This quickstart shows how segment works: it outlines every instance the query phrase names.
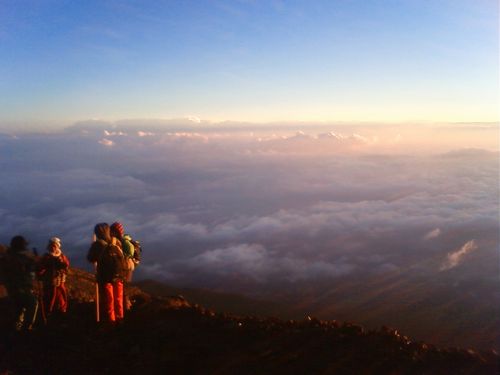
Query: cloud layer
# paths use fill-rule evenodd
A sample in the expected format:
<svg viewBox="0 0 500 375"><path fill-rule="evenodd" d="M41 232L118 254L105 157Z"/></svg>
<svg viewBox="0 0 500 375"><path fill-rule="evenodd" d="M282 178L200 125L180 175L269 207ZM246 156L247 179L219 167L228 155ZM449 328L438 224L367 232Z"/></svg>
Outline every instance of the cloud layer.
<svg viewBox="0 0 500 375"><path fill-rule="evenodd" d="M490 277L496 270L490 261L498 245L498 152L476 149L452 149L443 147L430 153L423 147L411 148L402 140L412 132L372 129L318 129L307 133L297 130L252 128L207 130L198 121L190 120L198 129L162 128L153 124L78 124L60 134L0 136L1 195L6 198L0 207L0 230L2 243L19 233L26 235L34 247L43 248L48 238L55 235L60 237L74 264L85 265L84 255L89 245L94 223L121 220L129 232L144 243L144 261L136 276L166 279L183 285L244 288L260 284L264 289L274 285L309 283L321 280L399 273L438 274L461 268L464 277Z"/></svg>

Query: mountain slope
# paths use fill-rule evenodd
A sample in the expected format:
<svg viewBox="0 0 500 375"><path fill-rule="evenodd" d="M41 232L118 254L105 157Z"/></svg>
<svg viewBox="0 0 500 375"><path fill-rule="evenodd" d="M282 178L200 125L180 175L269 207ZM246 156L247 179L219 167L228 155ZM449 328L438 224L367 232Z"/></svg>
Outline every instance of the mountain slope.
<svg viewBox="0 0 500 375"><path fill-rule="evenodd" d="M391 329L368 331L357 325L332 321L320 321L314 318L294 321L217 313L199 306L190 304L181 297L160 298L152 296L135 287L130 294L135 303L123 325L111 328L97 326L94 321L93 288L92 275L79 270L72 270L68 281L73 299L65 320L21 335L3 335L0 341L0 374L154 374L158 373L219 374L291 373L306 374L496 374L498 357L494 352L479 352L457 349L439 349L423 343L415 342ZM2 326L4 331L7 303L4 298L0 302Z"/></svg>
<svg viewBox="0 0 500 375"><path fill-rule="evenodd" d="M366 279L361 281L357 279L344 279L336 283L313 285L295 293L301 296L299 304L290 303L290 310L296 317L312 311L315 315L323 319L335 318L355 320L371 328L375 328L390 323L416 338L442 346L460 346L500 350L500 306L498 302L498 283L481 284L481 280L467 280L456 282L442 278L428 279L403 275L390 275L383 277Z"/></svg>
<svg viewBox="0 0 500 375"><path fill-rule="evenodd" d="M417 339L440 346L452 346L471 347L485 350L494 349L500 352L500 307L497 282L486 282L480 279L466 278L462 280L450 272L431 279L420 276L395 273L362 278L347 276L334 281L326 282L320 280L306 284L295 285L283 284L253 298L241 296L235 293L220 293L202 289L176 288L156 281L146 280L137 284L142 290L155 295L166 296L180 293L190 301L215 310L247 315L272 316L288 319L300 319L308 315L313 315L321 319L353 320L362 324L370 329L376 329L386 324L394 326Z"/></svg>
<svg viewBox="0 0 500 375"><path fill-rule="evenodd" d="M206 289L184 288L179 288L167 285L161 282L153 280L143 280L133 283L143 291L156 296L162 296L181 295L193 303L199 304L212 310L235 314L246 315L273 316L285 316L283 306L268 300L254 299L237 294L225 293L221 293Z"/></svg>

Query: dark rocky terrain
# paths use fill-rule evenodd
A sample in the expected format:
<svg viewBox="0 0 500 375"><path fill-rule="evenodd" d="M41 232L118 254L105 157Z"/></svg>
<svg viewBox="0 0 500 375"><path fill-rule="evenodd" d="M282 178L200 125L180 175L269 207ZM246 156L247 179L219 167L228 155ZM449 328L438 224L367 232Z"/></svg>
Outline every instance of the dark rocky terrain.
<svg viewBox="0 0 500 375"><path fill-rule="evenodd" d="M0 299L0 321L2 332L0 346L0 374L165 374L438 374L498 374L499 355L492 351L477 352L471 349L441 348L414 341L394 329L384 328L369 331L353 323L320 320L310 317L293 321L218 313L187 301L181 296L159 297L148 294L135 287L130 290L133 306L122 325L114 327L99 326L95 322L93 298L94 294L93 275L73 268L68 279L71 302L70 310L65 318L50 322L48 326L38 325L33 331L15 335L7 333L8 301L4 298Z"/></svg>

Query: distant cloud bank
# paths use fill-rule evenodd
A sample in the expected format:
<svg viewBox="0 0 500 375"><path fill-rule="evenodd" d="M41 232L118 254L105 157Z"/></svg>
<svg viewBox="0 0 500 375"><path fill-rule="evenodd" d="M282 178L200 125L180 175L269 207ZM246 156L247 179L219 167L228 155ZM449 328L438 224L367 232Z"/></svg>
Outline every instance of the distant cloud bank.
<svg viewBox="0 0 500 375"><path fill-rule="evenodd" d="M426 134L410 129L343 127L300 129L225 126L215 129L202 121L186 119L197 128L189 129L152 123L80 123L60 133L9 135L0 136L1 194L6 198L0 207L0 241L6 243L14 234L24 234L41 250L50 236L62 237L64 247L75 265L86 266L84 256L89 244L94 223L122 221L129 232L142 241L145 250L143 263L136 277L154 277L193 286L233 287L255 285L299 284L345 277L360 277L404 272L423 273L460 270L463 275L488 275L496 273L491 260L498 248L498 152L491 148L480 148L483 141L454 148L460 137L436 148Z"/></svg>

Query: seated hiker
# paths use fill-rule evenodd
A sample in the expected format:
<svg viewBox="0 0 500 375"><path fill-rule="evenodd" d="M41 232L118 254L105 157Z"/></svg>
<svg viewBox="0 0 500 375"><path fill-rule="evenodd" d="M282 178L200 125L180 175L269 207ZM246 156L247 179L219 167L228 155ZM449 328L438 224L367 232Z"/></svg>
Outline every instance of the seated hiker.
<svg viewBox="0 0 500 375"><path fill-rule="evenodd" d="M44 318L50 316L53 312L64 313L67 311L68 303L68 297L65 282L69 267L69 259L62 253L61 246L61 239L54 237L49 240L47 247L47 252L40 261L37 268L37 276L42 281L43 287L43 302L41 310Z"/></svg>
<svg viewBox="0 0 500 375"><path fill-rule="evenodd" d="M15 322L14 327L16 331L27 330L31 330L35 322L37 313L38 303L35 293L35 272L36 258L32 251L27 248L28 243L24 237L18 235L12 238L8 249L3 260L3 269L5 285L10 299L14 306L15 312Z"/></svg>
<svg viewBox="0 0 500 375"><path fill-rule="evenodd" d="M88 261L96 265L96 280L98 285L101 308L106 322L114 322L122 320L124 316L123 303L123 283L125 276L125 260L121 248L118 243L119 241L111 237L110 232L110 226L106 223L100 223L95 226L94 231L96 238L89 249L87 257Z"/></svg>
<svg viewBox="0 0 500 375"><path fill-rule="evenodd" d="M127 285L131 282L134 269L139 264L140 260L140 249L139 242L132 240L132 237L129 235L124 233L124 229L123 225L119 222L114 222L110 227L111 236L117 239L121 248L126 261L125 264L126 267L124 276L125 286L125 295L124 300L126 309L130 309L131 305L130 299L128 294L128 290Z"/></svg>

